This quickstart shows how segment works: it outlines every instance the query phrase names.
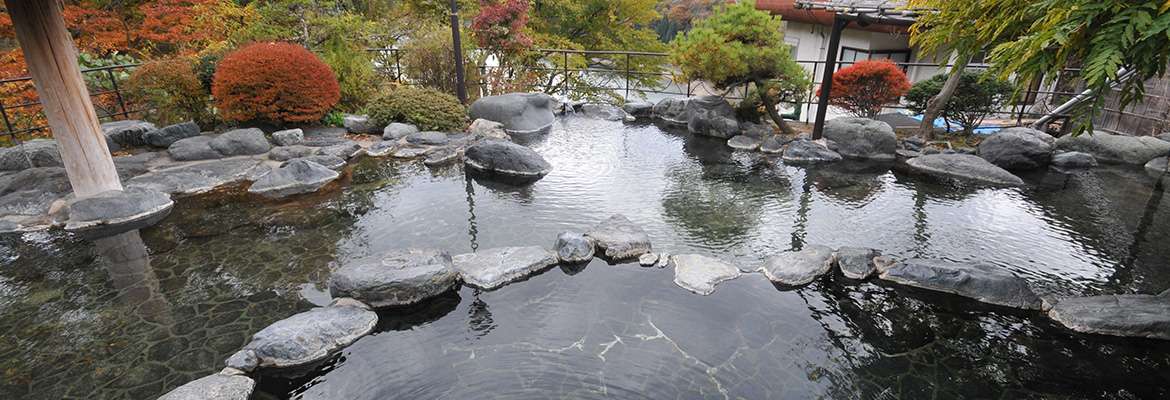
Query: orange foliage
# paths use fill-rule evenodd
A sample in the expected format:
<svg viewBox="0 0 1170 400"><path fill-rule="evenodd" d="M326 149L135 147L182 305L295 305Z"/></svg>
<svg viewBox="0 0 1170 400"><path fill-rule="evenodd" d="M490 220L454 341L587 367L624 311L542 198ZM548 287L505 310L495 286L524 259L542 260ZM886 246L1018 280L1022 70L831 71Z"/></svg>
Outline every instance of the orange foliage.
<svg viewBox="0 0 1170 400"><path fill-rule="evenodd" d="M332 70L309 51L295 44L272 42L247 45L221 59L213 81L212 92L227 119L242 121L254 120L301 123L319 120L340 98L340 88Z"/></svg>

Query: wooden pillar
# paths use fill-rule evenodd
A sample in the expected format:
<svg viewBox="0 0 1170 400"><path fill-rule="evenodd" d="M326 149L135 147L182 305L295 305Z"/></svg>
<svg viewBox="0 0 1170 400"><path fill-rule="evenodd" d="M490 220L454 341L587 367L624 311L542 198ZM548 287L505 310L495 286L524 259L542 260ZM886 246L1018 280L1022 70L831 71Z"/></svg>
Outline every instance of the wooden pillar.
<svg viewBox="0 0 1170 400"><path fill-rule="evenodd" d="M833 84L833 76L835 71L838 52L840 45L840 39L843 31L851 21L841 18L841 14L835 14L825 62L825 68L822 74L821 89L818 99L818 108L816 114L812 136L812 140L818 140L822 138L823 131L827 110L829 106L829 99Z"/></svg>
<svg viewBox="0 0 1170 400"><path fill-rule="evenodd" d="M77 60L77 51L64 23L61 3L57 0L4 0L46 115L75 194L78 198L87 197L105 191L122 189L121 185L89 94L82 78Z"/></svg>

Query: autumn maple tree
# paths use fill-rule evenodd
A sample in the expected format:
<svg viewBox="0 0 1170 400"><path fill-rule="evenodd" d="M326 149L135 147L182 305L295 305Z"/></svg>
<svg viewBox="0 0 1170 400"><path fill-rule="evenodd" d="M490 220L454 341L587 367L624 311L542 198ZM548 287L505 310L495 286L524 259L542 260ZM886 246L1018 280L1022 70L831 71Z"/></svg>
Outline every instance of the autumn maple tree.
<svg viewBox="0 0 1170 400"><path fill-rule="evenodd" d="M905 74L897 64L887 59L878 60L861 60L849 66L836 71L833 76L833 83L829 97L829 104L842 109L852 116L868 118L875 118L885 106L895 103L910 89L911 85Z"/></svg>

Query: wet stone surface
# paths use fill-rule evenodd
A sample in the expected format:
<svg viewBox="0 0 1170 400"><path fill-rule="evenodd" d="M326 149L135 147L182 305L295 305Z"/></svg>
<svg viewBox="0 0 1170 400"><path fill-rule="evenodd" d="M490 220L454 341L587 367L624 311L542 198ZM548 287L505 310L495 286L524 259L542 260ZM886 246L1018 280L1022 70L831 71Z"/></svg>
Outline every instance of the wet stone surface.
<svg viewBox="0 0 1170 400"><path fill-rule="evenodd" d="M347 263L333 271L329 286L332 298L352 298L374 307L409 305L434 296L451 289L459 281L451 256L444 251L431 249L408 249L391 251Z"/></svg>
<svg viewBox="0 0 1170 400"><path fill-rule="evenodd" d="M454 256L455 269L465 284L487 290L495 289L507 284L524 278L532 274L556 264L557 258L553 253L549 252L538 246L512 247L480 250L474 253L462 254Z"/></svg>
<svg viewBox="0 0 1170 400"><path fill-rule="evenodd" d="M258 361L258 366L284 368L301 366L321 360L333 352L349 344L373 330L378 320L375 313L358 307L346 306L316 308L276 322L253 335L252 341L243 348L254 352Z"/></svg>
<svg viewBox="0 0 1170 400"><path fill-rule="evenodd" d="M681 287L700 295L710 295L714 290L716 285L721 282L739 277L742 273L738 268L720 260L700 255L686 254L671 256L669 265L673 265L675 273L674 283Z"/></svg>

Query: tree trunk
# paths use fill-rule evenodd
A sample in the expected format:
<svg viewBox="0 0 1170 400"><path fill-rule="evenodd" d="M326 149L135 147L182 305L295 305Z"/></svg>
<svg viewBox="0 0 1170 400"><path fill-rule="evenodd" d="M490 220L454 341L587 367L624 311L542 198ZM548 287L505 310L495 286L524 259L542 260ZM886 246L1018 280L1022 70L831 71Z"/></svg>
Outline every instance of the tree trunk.
<svg viewBox="0 0 1170 400"><path fill-rule="evenodd" d="M938 117L946 103L950 100L958 86L962 74L970 60L970 56L966 55L961 55L957 57L955 65L951 69L950 75L939 93L930 99L924 112L924 118L915 136L925 139L930 139L934 128L934 120Z"/></svg>
<svg viewBox="0 0 1170 400"><path fill-rule="evenodd" d="M766 112L776 125L780 128L781 132L787 135L791 135L796 133L794 129L790 127L777 111L774 103L768 94L766 88L760 80L754 80L752 81L755 85Z"/></svg>
<svg viewBox="0 0 1170 400"><path fill-rule="evenodd" d="M49 124L58 145L66 171L75 194L79 199L105 191L122 189L111 155L77 62L76 47L65 26L59 1L5 0L6 5Z"/></svg>

